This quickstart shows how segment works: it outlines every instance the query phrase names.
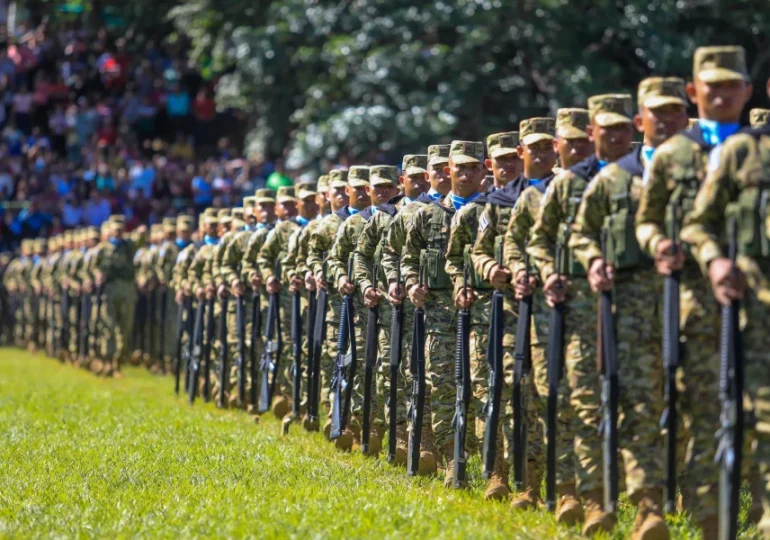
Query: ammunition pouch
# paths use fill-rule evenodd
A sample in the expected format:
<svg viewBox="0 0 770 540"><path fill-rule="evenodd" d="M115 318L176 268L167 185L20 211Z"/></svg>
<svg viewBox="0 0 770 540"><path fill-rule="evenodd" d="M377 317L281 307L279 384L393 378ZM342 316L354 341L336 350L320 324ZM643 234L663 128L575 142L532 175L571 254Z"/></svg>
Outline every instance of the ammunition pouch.
<svg viewBox="0 0 770 540"><path fill-rule="evenodd" d="M473 245L469 244L464 247L463 256L466 270L467 268L468 278L468 286L474 289L492 289L491 285L483 280L482 276L477 273L471 259L471 253L473 249Z"/></svg>
<svg viewBox="0 0 770 540"><path fill-rule="evenodd" d="M557 270L558 273L568 276L583 277L587 275L585 269L576 256L573 249L567 246L571 232L571 219L567 223L560 223L556 241L558 245L562 246L562 256L560 266Z"/></svg>
<svg viewBox="0 0 770 540"><path fill-rule="evenodd" d="M422 251L420 255L420 266L424 268L426 283L429 289L449 289L452 287L450 279L445 269L446 259L444 253L436 249L429 248Z"/></svg>
<svg viewBox="0 0 770 540"><path fill-rule="evenodd" d="M770 208L768 204L770 200L770 184L761 184L763 185L746 187L740 193L736 201L728 205L725 212L727 220L735 217L737 228L736 234L738 254L756 259L765 259L770 258L770 238L768 234L770 230Z"/></svg>

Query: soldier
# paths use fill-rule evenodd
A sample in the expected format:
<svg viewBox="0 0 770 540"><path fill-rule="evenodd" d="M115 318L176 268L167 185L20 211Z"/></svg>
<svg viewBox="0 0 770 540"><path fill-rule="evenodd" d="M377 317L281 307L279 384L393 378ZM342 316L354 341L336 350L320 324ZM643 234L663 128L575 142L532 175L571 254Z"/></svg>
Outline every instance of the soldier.
<svg viewBox="0 0 770 540"><path fill-rule="evenodd" d="M453 486L453 438L452 419L454 415L456 391L453 378L455 337L456 333L452 284L445 270L445 259L448 245L451 220L457 211L480 195L479 189L485 175L483 143L472 141L452 141L448 165L444 171L451 176L451 192L440 202L434 201L419 208L413 215L407 231L403 254L403 272L409 297L416 307L425 309L430 315L426 322L426 374L430 388L430 400L433 430L440 457L446 465L445 486ZM421 278L421 270L425 270L425 284Z"/></svg>
<svg viewBox="0 0 770 540"><path fill-rule="evenodd" d="M554 151L558 154L560 167L554 167L553 172L557 174L572 167L592 154L593 148L587 133L587 127L590 122L588 109L578 108L562 108L557 111L556 124L556 136L554 140Z"/></svg>
<svg viewBox="0 0 770 540"><path fill-rule="evenodd" d="M41 238L36 238L33 242L33 250L32 265L30 271L30 284L34 294L30 299L31 318L27 326L28 341L27 346L28 350L33 352L40 348L45 331L45 325L43 309L45 304L42 300L42 295L43 291L41 279L41 275L44 267L46 247L46 241Z"/></svg>
<svg viewBox="0 0 770 540"><path fill-rule="evenodd" d="M744 412L747 426L755 426L755 442L752 448L752 454L760 469L762 477L754 488L755 500L760 498L764 511L758 527L764 538L770 538L770 502L768 497L770 448L766 426L769 425L767 397L770 393L768 372L770 343L767 327L770 302L767 261L770 256L767 247L767 211L760 201L766 200L768 187L766 180L770 171L770 128L765 124L728 138L710 158L708 174L694 201L694 208L685 218L685 227L681 233L682 241L690 245L692 255L709 281L717 301L721 306L729 306L733 300L741 300L742 342L744 362L744 401L754 405ZM736 101L742 101L750 95L751 90L741 52L733 50L733 62L726 61L724 54L696 69L695 91L703 90L704 83L712 85L728 95L736 95ZM734 221L738 241L736 265L724 254L722 242L730 221ZM719 118L723 122L730 118L726 115ZM766 89L770 96L770 79ZM705 106L700 113L710 112Z"/></svg>
<svg viewBox="0 0 770 540"><path fill-rule="evenodd" d="M567 244L579 203L588 183L602 167L626 155L632 134L630 127L630 95L608 94L590 97L589 105L591 123L589 134L594 147L594 154L555 177L542 197L539 214L532 228L527 250L538 269L546 302L551 306L566 300L568 309L565 314L565 357L566 379L570 388L570 403L579 422L573 429L576 459L577 490L584 500L585 516L583 534L589 536L600 530L610 531L615 525L615 516L603 511L601 439L598 434L600 402L599 378L596 369L596 337L597 333L595 303L582 267ZM557 272L554 259L557 242L563 249L562 269Z"/></svg>
<svg viewBox="0 0 770 540"><path fill-rule="evenodd" d="M691 511L694 519L707 539L716 534L717 483L717 471L713 464L715 448L713 434L719 418L718 386L719 358L717 353L718 309L694 261L685 255L685 250L675 249L668 232L674 210L678 216L676 225L681 225L681 216L691 209L698 190L707 173L707 165L714 147L738 130L741 113L751 94L751 85L745 82L748 78L743 49L739 47L701 47L695 51L692 82L687 85L687 96L698 106L699 120L693 127L673 137L655 149L640 202L636 222L636 236L642 249L654 259L659 275L667 275L681 268L680 289L680 326L684 344L683 359L677 377L680 410L690 438L685 459L685 475L680 478L684 507ZM751 513L757 520L761 510L757 504Z"/></svg>
<svg viewBox="0 0 770 540"><path fill-rule="evenodd" d="M157 270L160 248L164 238L163 225L155 224L150 227L150 243L140 259L136 275L137 287L140 294L144 294L146 298L146 307L144 319L140 323L144 328L142 334L145 338L142 348L142 361L145 367L152 373L157 374L162 373L163 367L158 356L160 331L159 333L158 314L159 310L158 299L158 290L159 286Z"/></svg>
<svg viewBox="0 0 770 540"><path fill-rule="evenodd" d="M399 177L396 167L382 166L373 167L370 173L370 184L374 187L372 176L381 176L397 178L404 190L404 194L393 198L385 204L377 205L377 210L365 224L357 241L354 262L354 271L366 308L379 306L378 323L378 352L377 356L378 374L376 385L376 393L378 397L378 413L375 417L375 427L378 439L370 438L370 453L376 454L380 447L386 423L381 418L388 419L390 407L397 407L396 435L398 439L397 443L396 462L402 464L406 462L407 441L406 436L406 410L405 403L406 389L403 384L404 379L401 375L400 395L397 403L387 403L391 382L388 366L390 359L390 336L391 306L383 300L383 291L387 291L387 280L382 263L382 252L390 225L399 211L425 193L429 187L427 180L427 155L406 155L402 163L403 176ZM432 454L424 459L430 458L432 464L425 462L425 473L436 473L436 464Z"/></svg>
<svg viewBox="0 0 770 540"><path fill-rule="evenodd" d="M487 136L487 149L489 156L485 161L485 166L492 174L492 182L488 189L483 190L484 192L497 190L502 188L510 182L520 176L523 171L523 162L516 149L518 145L519 137L519 133L515 131L494 134Z"/></svg>
<svg viewBox="0 0 770 540"><path fill-rule="evenodd" d="M184 308L185 299L190 296L189 286L186 292L187 273L197 247L194 237L194 225L192 216L182 214L176 218L176 235L174 242L177 254L170 267L164 266L164 277L167 281L167 287L173 295L174 311ZM179 343L180 350L176 350L176 341L168 351L173 357L172 366L178 360L187 361L180 352L186 350L186 343L192 337L188 334L187 329L191 323L187 318L192 316L192 311L183 312L181 341ZM176 324L177 318L173 324L175 328L172 339L176 339L177 333ZM180 366L180 375L184 375L186 366Z"/></svg>
<svg viewBox="0 0 770 540"><path fill-rule="evenodd" d="M158 358L160 370L165 373L172 373L172 359L175 353L176 341L177 308L171 283L173 275L173 268L180 250L176 242L177 238L176 218L164 218L161 225L162 233L155 268L155 275L158 287L157 300L157 308L158 328L163 327L163 332L158 332Z"/></svg>
<svg viewBox="0 0 770 540"><path fill-rule="evenodd" d="M41 278L44 294L44 300L47 304L46 313L46 336L45 340L46 352L50 357L54 357L54 352L58 346L59 337L58 333L61 327L61 301L60 283L56 278L63 254L63 236L56 235L48 239L49 253L47 263Z"/></svg>

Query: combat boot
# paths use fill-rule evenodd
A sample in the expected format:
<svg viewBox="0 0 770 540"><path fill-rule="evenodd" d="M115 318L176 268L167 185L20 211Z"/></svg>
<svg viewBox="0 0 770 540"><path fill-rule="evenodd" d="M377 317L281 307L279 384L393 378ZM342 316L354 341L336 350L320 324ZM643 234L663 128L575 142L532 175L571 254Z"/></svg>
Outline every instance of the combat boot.
<svg viewBox="0 0 770 540"><path fill-rule="evenodd" d="M650 489L642 491L637 507L637 512L633 527L632 540L668 540L669 536L669 531L662 514L662 494L661 490L653 490Z"/></svg>
<svg viewBox="0 0 770 540"><path fill-rule="evenodd" d="M318 422L311 420L309 416L305 414L302 419L302 425L305 430L309 432L314 432L318 430Z"/></svg>
<svg viewBox="0 0 770 540"><path fill-rule="evenodd" d="M371 433L370 435L368 451L364 455L371 457L377 457L382 449L382 444L379 435L375 433Z"/></svg>
<svg viewBox="0 0 770 540"><path fill-rule="evenodd" d="M405 466L407 461L408 439L406 424L400 424L396 426L396 450L394 458L391 463L392 465L399 466Z"/></svg>
<svg viewBox="0 0 770 540"><path fill-rule="evenodd" d="M603 492L600 488L584 494L585 521L582 531L583 536L590 537L600 531L611 532L614 527L617 519L613 513L605 512L603 508Z"/></svg>
<svg viewBox="0 0 770 540"><path fill-rule="evenodd" d="M758 524L763 516L763 509L761 501L763 493L762 481L759 472L754 468L749 475L749 481L752 498L752 502L748 510L747 521L752 524Z"/></svg>
<svg viewBox="0 0 770 540"><path fill-rule="evenodd" d="M527 510L536 509L541 501L537 489L528 486L524 491L520 492L511 502L511 508L515 510Z"/></svg>
<svg viewBox="0 0 770 540"><path fill-rule="evenodd" d="M434 454L423 449L420 453L418 463L418 475L422 476L426 476L438 473L437 472L437 465Z"/></svg>
<svg viewBox="0 0 770 540"><path fill-rule="evenodd" d="M352 449L354 441L354 436L353 432L349 429L345 429L340 435L334 442L336 449L344 452L348 452Z"/></svg>
<svg viewBox="0 0 770 540"><path fill-rule="evenodd" d="M584 518L584 512L574 484L569 484L561 487L559 491L560 495L556 512L556 518L557 522L569 525L582 522Z"/></svg>
<svg viewBox="0 0 770 540"><path fill-rule="evenodd" d="M274 399L272 405L272 411L274 415L278 420L282 420L285 415L291 410L291 404L289 399L284 396L279 396Z"/></svg>
<svg viewBox="0 0 770 540"><path fill-rule="evenodd" d="M484 500L504 500L512 493L508 485L508 469L501 452L497 452L492 474L488 482L484 495Z"/></svg>
<svg viewBox="0 0 770 540"><path fill-rule="evenodd" d="M435 444L435 439L432 428L429 423L424 423L421 436L421 450L418 468L418 473L422 475L437 474L439 467L441 461L440 456Z"/></svg>
<svg viewBox="0 0 770 540"><path fill-rule="evenodd" d="M439 454L444 457L443 461L445 465L444 488L454 489L454 470L453 449L453 445L450 444L443 447L439 450Z"/></svg>

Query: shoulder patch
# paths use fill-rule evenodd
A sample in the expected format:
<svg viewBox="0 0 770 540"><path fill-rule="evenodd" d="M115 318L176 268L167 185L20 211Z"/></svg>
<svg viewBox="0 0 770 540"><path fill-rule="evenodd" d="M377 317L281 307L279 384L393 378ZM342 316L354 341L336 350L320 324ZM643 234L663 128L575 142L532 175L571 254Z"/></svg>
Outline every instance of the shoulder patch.
<svg viewBox="0 0 770 540"><path fill-rule="evenodd" d="M479 232L483 232L489 225L485 212L482 212L482 213L479 220Z"/></svg>
<svg viewBox="0 0 770 540"><path fill-rule="evenodd" d="M187 250L181 250L176 259L176 264L180 264L186 260L188 255Z"/></svg>

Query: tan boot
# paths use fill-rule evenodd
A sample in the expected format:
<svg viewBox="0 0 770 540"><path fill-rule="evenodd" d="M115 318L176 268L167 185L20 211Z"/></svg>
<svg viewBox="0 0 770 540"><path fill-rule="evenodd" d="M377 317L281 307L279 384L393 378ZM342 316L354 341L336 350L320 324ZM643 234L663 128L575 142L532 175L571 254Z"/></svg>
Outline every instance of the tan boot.
<svg viewBox="0 0 770 540"><path fill-rule="evenodd" d="M661 490L644 490L639 499L637 512L633 527L632 540L669 540L669 531L662 514L662 494Z"/></svg>
<svg viewBox="0 0 770 540"><path fill-rule="evenodd" d="M305 430L309 432L313 432L318 431L318 421L313 421L309 418L307 414L304 414L302 421L302 425Z"/></svg>
<svg viewBox="0 0 770 540"><path fill-rule="evenodd" d="M431 452L423 450L420 454L418 462L418 475L425 476L436 474L437 470L437 465L434 454Z"/></svg>
<svg viewBox="0 0 770 540"><path fill-rule="evenodd" d="M369 444L368 451L364 455L371 457L377 457L382 449L382 445L380 437L375 433L370 433Z"/></svg>
<svg viewBox="0 0 770 540"><path fill-rule="evenodd" d="M605 512L603 508L603 493L601 489L597 489L587 493L584 496L585 520L581 535L589 537L601 531L611 532L614 527L617 519L613 513Z"/></svg>
<svg viewBox="0 0 770 540"><path fill-rule="evenodd" d="M391 464L397 466L406 466L408 446L408 439L407 428L405 424L400 424L396 426L396 450L394 459L392 460Z"/></svg>
<svg viewBox="0 0 770 540"><path fill-rule="evenodd" d="M290 400L284 396L278 396L273 400L272 407L272 411L275 416L278 420L282 420L285 415L291 410L291 405Z"/></svg>
<svg viewBox="0 0 770 540"><path fill-rule="evenodd" d="M527 510L536 509L541 501L538 492L535 488L529 487L517 495L511 502L511 508L515 510Z"/></svg>
<svg viewBox="0 0 770 540"><path fill-rule="evenodd" d="M584 513L582 505L576 491L574 484L569 484L561 487L559 491L560 495L558 502L556 513L557 522L569 525L582 522L584 518Z"/></svg>
<svg viewBox="0 0 770 540"><path fill-rule="evenodd" d="M348 452L352 449L354 441L354 436L353 432L349 429L345 429L335 441L334 441L336 449L344 452Z"/></svg>
<svg viewBox="0 0 770 540"><path fill-rule="evenodd" d="M761 478L759 472L756 468L752 468L749 477L749 481L752 497L752 502L749 508L747 516L747 521L751 524L758 524L762 518L763 514L763 509L761 501L763 493L763 487Z"/></svg>
<svg viewBox="0 0 770 540"><path fill-rule="evenodd" d="M701 530L703 540L718 540L718 518L715 516L710 516L702 520L697 523L697 527Z"/></svg>
<svg viewBox="0 0 770 540"><path fill-rule="evenodd" d="M484 495L484 500L504 500L512 493L508 485L508 468L503 457L502 452L497 452L493 471L488 483Z"/></svg>

